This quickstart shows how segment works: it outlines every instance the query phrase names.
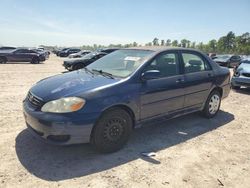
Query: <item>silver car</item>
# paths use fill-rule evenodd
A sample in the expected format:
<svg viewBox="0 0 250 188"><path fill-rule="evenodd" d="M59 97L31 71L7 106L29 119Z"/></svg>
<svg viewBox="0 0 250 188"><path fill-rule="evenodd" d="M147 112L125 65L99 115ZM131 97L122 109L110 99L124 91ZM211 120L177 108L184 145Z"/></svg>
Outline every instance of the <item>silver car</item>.
<svg viewBox="0 0 250 188"><path fill-rule="evenodd" d="M240 89L241 86L250 87L250 58L242 60L240 65L234 70L234 74L231 81L232 87L234 89Z"/></svg>

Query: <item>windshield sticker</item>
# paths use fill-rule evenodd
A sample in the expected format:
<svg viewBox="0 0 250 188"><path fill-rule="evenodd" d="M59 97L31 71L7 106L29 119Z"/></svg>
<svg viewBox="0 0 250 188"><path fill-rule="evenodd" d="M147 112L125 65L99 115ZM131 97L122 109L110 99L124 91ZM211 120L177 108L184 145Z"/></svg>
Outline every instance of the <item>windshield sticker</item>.
<svg viewBox="0 0 250 188"><path fill-rule="evenodd" d="M136 57L128 56L123 60L130 61L138 61L142 58L139 57Z"/></svg>

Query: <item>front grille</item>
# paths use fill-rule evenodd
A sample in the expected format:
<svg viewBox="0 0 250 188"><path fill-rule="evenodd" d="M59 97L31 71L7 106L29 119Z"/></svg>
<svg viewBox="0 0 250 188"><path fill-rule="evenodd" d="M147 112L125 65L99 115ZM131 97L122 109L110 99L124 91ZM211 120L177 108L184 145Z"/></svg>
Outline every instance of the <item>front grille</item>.
<svg viewBox="0 0 250 188"><path fill-rule="evenodd" d="M30 104L36 108L41 108L43 106L44 102L40 99L34 95L30 92L29 92L27 96L27 100L28 100Z"/></svg>
<svg viewBox="0 0 250 188"><path fill-rule="evenodd" d="M250 73L242 73L242 75L246 77L250 77Z"/></svg>

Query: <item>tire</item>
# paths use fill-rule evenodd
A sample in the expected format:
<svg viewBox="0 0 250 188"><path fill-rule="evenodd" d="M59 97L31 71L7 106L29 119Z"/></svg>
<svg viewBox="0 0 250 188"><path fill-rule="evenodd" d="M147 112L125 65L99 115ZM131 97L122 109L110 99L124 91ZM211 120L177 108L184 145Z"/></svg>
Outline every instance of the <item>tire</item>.
<svg viewBox="0 0 250 188"><path fill-rule="evenodd" d="M40 62L39 58L37 57L33 57L31 63L32 64L39 64Z"/></svg>
<svg viewBox="0 0 250 188"><path fill-rule="evenodd" d="M5 64L7 61L8 60L4 57L0 57L0 64Z"/></svg>
<svg viewBox="0 0 250 188"><path fill-rule="evenodd" d="M127 142L130 134L132 130L132 121L131 117L125 110L118 108L114 108L110 110L109 110L103 114L96 124L91 135L91 143L96 149L98 151L102 153L107 153L114 152L122 148Z"/></svg>
<svg viewBox="0 0 250 188"><path fill-rule="evenodd" d="M77 70L85 67L84 64L79 63L75 65L74 65L72 69L73 70Z"/></svg>
<svg viewBox="0 0 250 188"><path fill-rule="evenodd" d="M203 116L207 118L211 118L215 116L218 112L220 108L221 100L221 95L217 90L213 90L215 91L212 91L208 97L204 107L202 111Z"/></svg>

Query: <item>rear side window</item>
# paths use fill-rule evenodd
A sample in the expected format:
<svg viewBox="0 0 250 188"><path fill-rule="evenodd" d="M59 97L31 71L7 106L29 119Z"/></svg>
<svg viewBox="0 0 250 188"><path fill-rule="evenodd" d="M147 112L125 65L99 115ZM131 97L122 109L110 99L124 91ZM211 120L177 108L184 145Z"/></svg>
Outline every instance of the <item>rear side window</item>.
<svg viewBox="0 0 250 188"><path fill-rule="evenodd" d="M182 56L184 64L184 69L185 73L190 73L203 71L208 70L210 70L210 68L208 64L199 56L195 54L189 53L182 53Z"/></svg>

